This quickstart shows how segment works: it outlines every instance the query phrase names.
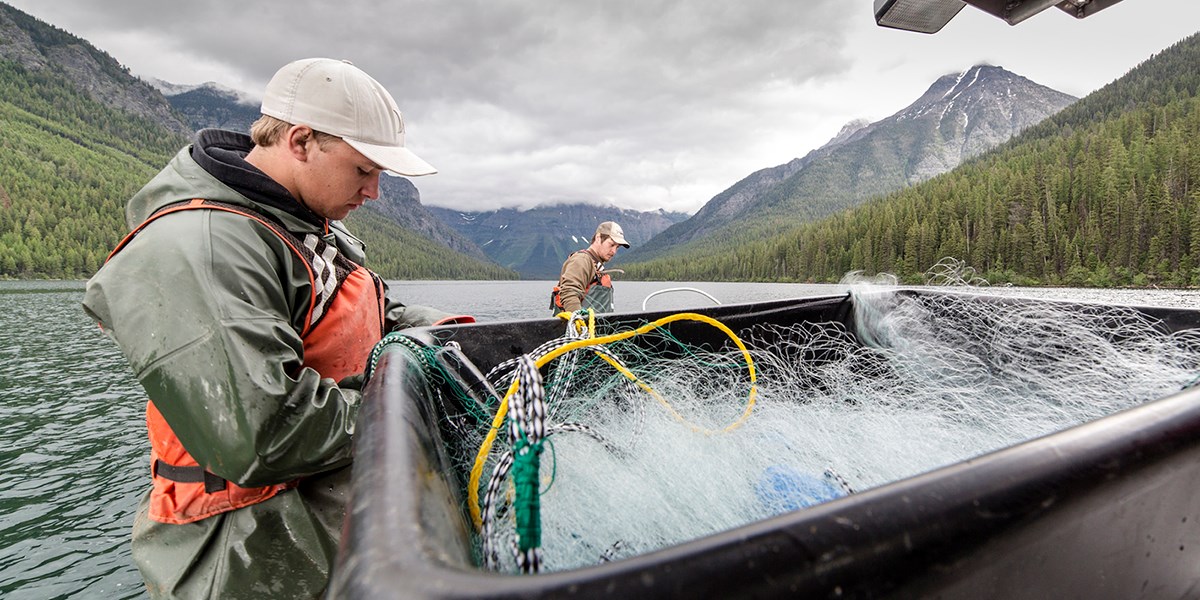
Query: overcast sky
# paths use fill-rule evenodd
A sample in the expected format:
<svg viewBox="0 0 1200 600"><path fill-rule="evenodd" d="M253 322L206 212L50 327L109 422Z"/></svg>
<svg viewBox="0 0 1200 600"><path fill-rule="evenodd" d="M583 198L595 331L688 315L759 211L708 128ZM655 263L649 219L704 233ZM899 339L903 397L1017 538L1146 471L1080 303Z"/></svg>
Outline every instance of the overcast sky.
<svg viewBox="0 0 1200 600"><path fill-rule="evenodd" d="M938 34L928 35L876 27L872 0L471 0L326 0L165 2L161 0L1 0L97 45L140 76L187 85L212 81L256 95L279 66L294 59L319 56L350 59L390 89L405 115L408 146L441 172L415 179L425 204L472 210L571 202L615 205L622 208L694 212L712 197L754 171L782 164L822 145L853 119L879 120L897 112L919 97L937 77L983 63L996 65L1063 92L1081 97L1117 78L1155 53L1200 30L1200 0L1126 0L1081 21L1053 8L1015 26L968 6Z"/></svg>

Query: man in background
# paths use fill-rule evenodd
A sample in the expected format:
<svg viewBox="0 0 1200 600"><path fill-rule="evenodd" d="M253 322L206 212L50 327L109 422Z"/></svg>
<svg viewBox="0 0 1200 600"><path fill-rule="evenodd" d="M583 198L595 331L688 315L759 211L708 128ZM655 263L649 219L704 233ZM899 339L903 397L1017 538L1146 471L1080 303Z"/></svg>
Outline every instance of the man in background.
<svg viewBox="0 0 1200 600"><path fill-rule="evenodd" d="M384 171L411 176L434 174L435 169L404 146L404 125L396 102L381 84L347 61L320 58L295 61L282 67L266 86L261 113L249 134L205 129L127 203L126 218L132 230L88 283L82 306L119 345L148 395L146 421L151 444L151 489L143 498L133 528L133 557L154 598L311 598L323 595L336 554L350 483L351 441L361 400L362 373L373 346L389 329L434 323L448 314L388 301L383 280L365 267L364 247L339 221L379 193L379 178Z"/></svg>
<svg viewBox="0 0 1200 600"><path fill-rule="evenodd" d="M558 284L552 292L551 310L555 314L565 311L574 313L582 308L590 308L597 312L610 312L614 310L611 278L603 269L604 264L614 257L619 247L630 248L621 228L616 222L606 221L598 226L588 248L572 253L563 264Z"/></svg>

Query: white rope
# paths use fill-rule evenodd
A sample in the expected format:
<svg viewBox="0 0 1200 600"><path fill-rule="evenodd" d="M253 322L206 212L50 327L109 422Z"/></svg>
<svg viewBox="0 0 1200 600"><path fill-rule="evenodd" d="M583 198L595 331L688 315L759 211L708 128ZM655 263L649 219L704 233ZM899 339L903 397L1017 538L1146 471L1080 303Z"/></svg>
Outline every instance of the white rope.
<svg viewBox="0 0 1200 600"><path fill-rule="evenodd" d="M690 287L677 287L673 288L667 288L653 292L645 297L642 304L642 310L646 311L648 302L652 297L669 292L686 291L694 292L702 295L713 301L716 305L720 305L722 303L711 295L699 289Z"/></svg>

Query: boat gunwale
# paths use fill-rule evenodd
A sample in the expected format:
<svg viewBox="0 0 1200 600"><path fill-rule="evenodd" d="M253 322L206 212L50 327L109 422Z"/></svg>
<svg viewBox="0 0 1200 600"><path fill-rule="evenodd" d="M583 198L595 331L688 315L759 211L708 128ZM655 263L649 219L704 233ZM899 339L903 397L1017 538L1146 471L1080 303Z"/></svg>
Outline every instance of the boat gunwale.
<svg viewBox="0 0 1200 600"><path fill-rule="evenodd" d="M490 573L473 566L461 494L437 478L450 470L433 410L419 402L423 385L402 353L385 353L378 367L386 374L368 385L356 446L353 500L330 590L331 597L382 598L402 589L412 598L705 597L915 597L931 594L960 598L980 597L980 585L1009 589L1005 597L1047 597L1050 589L1074 598L1089 593L1111 596L1118 587L1136 596L1150 580L1155 588L1182 597L1196 583L1189 570L1200 551L1200 513L1177 500L1200 485L1200 390L1190 389L1083 424L829 502L626 559L571 570L526 576ZM757 310L778 316L793 308L850 301L839 296L793 302L758 303ZM1180 324L1200 325L1200 311L1148 308L1146 314ZM1016 588L989 564L1017 561L1027 571L1019 578L1031 586ZM1040 540L1060 540L1073 531L1069 546L1079 556L1096 556L1082 566ZM1154 503L1153 491L1175 491L1175 501ZM648 321L657 313L633 313L609 318ZM721 305L700 312L746 311L746 305ZM980 301L1017 302L1011 297L975 295ZM904 290L901 295L936 296L937 292ZM399 471L398 477L375 477L373 473ZM1119 543L1119 556L1101 552ZM457 538L458 550L447 550L449 538ZM437 338L446 331L415 332Z"/></svg>

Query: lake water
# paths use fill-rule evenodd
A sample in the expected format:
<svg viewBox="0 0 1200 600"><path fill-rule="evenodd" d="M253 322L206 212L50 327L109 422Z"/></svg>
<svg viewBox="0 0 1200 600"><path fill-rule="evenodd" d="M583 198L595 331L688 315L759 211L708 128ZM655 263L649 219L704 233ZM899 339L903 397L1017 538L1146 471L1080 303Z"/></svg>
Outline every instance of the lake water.
<svg viewBox="0 0 1200 600"><path fill-rule="evenodd" d="M83 282L0 282L0 598L143 598L142 582L129 556L129 533L138 499L148 484L148 444L145 438L144 395L116 348L80 310ZM391 283L391 293L406 303L427 305L489 321L547 316L550 281L493 282L417 281ZM648 296L662 289L698 288L724 304L843 293L849 288L837 285L710 283L617 282L616 303L618 311L640 310ZM1123 304L1200 307L1200 291L987 288L993 293ZM645 304L649 310L679 310L711 305L714 301L696 291L682 290L652 296Z"/></svg>

